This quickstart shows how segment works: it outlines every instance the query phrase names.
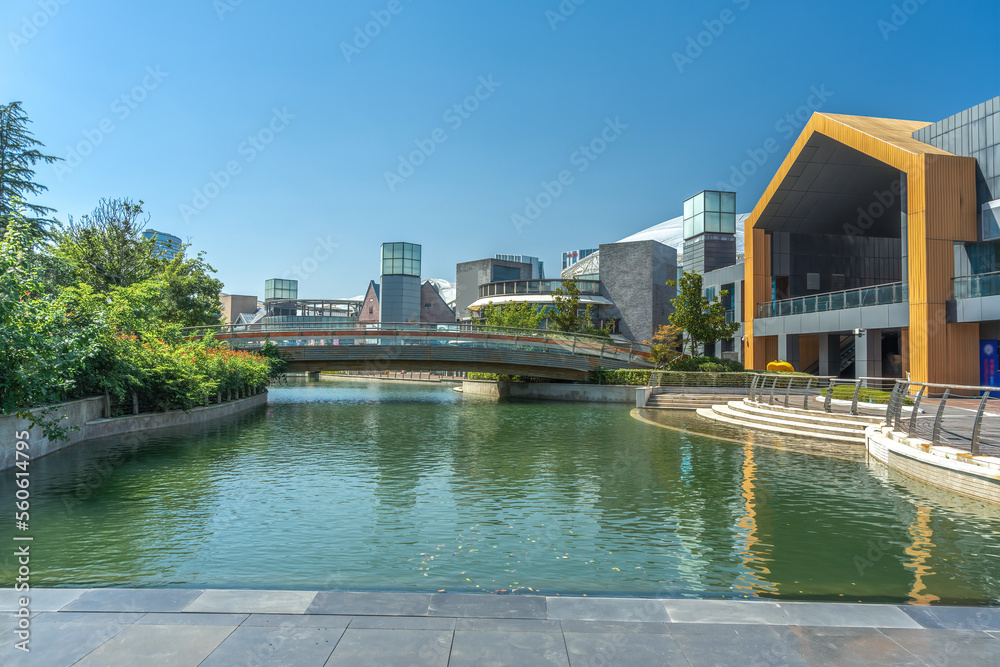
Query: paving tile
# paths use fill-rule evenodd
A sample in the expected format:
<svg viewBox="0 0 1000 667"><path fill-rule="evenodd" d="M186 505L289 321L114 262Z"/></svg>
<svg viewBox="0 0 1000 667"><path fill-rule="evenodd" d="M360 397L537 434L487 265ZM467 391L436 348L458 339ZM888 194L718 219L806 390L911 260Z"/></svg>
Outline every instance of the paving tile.
<svg viewBox="0 0 1000 667"><path fill-rule="evenodd" d="M572 667L583 667L612 665L625 667L634 665L644 667L651 665L687 665L688 663L680 648L671 636L666 634L634 633L566 633L565 640Z"/></svg>
<svg viewBox="0 0 1000 667"><path fill-rule="evenodd" d="M33 588L26 592L19 592L11 588L0 589L0 611L16 611L20 608L19 601L20 597L27 597L29 601L28 607L31 612L46 612L57 611L91 589L80 588L76 589L37 589Z"/></svg>
<svg viewBox="0 0 1000 667"><path fill-rule="evenodd" d="M346 592L336 591L323 591L318 593L306 612L312 614L326 614L361 615L365 616L372 615L419 616L426 615L432 595L423 593Z"/></svg>
<svg viewBox="0 0 1000 667"><path fill-rule="evenodd" d="M401 630L349 629L343 635L326 664L329 667L355 667L359 665L418 665L422 667L447 666L452 642L452 632L446 631L416 630Z"/></svg>
<svg viewBox="0 0 1000 667"><path fill-rule="evenodd" d="M598 621L586 621L564 620L560 622L564 633L642 633L669 634L668 624L662 623L640 622Z"/></svg>
<svg viewBox="0 0 1000 667"><path fill-rule="evenodd" d="M562 633L495 632L488 631L456 631L451 651L450 667L458 667L492 665L516 665L520 667L564 666L568 667L569 663Z"/></svg>
<svg viewBox="0 0 1000 667"><path fill-rule="evenodd" d="M347 616L312 614L251 614L241 625L251 627L290 627L346 629L352 618Z"/></svg>
<svg viewBox="0 0 1000 667"><path fill-rule="evenodd" d="M198 665L236 628L223 626L132 625L108 640L73 667L82 667L116 665L154 665L161 667Z"/></svg>
<svg viewBox="0 0 1000 667"><path fill-rule="evenodd" d="M668 622L670 618L661 600L634 598L591 598L569 597L547 597L548 618L559 620L620 621L637 622Z"/></svg>
<svg viewBox="0 0 1000 667"><path fill-rule="evenodd" d="M929 665L963 667L976 667L980 665L994 667L1000 664L1000 648L995 639L983 632L975 631L888 629L880 629L883 634Z"/></svg>
<svg viewBox="0 0 1000 667"><path fill-rule="evenodd" d="M675 624L670 626L671 635L693 667L705 665L779 665L801 666L809 664L771 628L760 625L706 624Z"/></svg>
<svg viewBox="0 0 1000 667"><path fill-rule="evenodd" d="M140 614L108 614L104 615L47 613L33 619L30 628L30 654L14 648L14 643L5 636L0 649L0 663L6 667L18 667L22 665L44 666L71 665L114 637L138 618Z"/></svg>
<svg viewBox="0 0 1000 667"><path fill-rule="evenodd" d="M661 600L672 622L693 623L785 624L791 623L788 616L778 603L770 602L748 602L721 600Z"/></svg>
<svg viewBox="0 0 1000 667"><path fill-rule="evenodd" d="M921 667L924 663L888 637L873 628L811 627L804 626L780 627L773 628L782 639L812 665L822 666L831 665L887 665Z"/></svg>
<svg viewBox="0 0 1000 667"><path fill-rule="evenodd" d="M876 604L783 602L779 605L789 618L788 625L856 627L918 628L921 626L896 606Z"/></svg>
<svg viewBox="0 0 1000 667"><path fill-rule="evenodd" d="M248 614L195 613L159 613L155 612L146 614L136 621L136 624L147 625L213 625L238 626L249 618Z"/></svg>
<svg viewBox="0 0 1000 667"><path fill-rule="evenodd" d="M434 616L540 619L546 619L546 599L542 596L500 595L478 594L445 594L433 594L428 610L428 614Z"/></svg>
<svg viewBox="0 0 1000 667"><path fill-rule="evenodd" d="M457 620L455 629L466 631L491 631L514 632L540 632L559 633L563 631L559 621L555 621L535 619L506 619L484 618L462 618Z"/></svg>
<svg viewBox="0 0 1000 667"><path fill-rule="evenodd" d="M317 593L308 591L224 590L206 590L183 610L189 612L234 613L262 613L295 614L304 613L313 600Z"/></svg>
<svg viewBox="0 0 1000 667"><path fill-rule="evenodd" d="M199 596L204 591L187 589L115 589L96 589L85 592L64 607L62 611L116 612L174 612L181 611Z"/></svg>
<svg viewBox="0 0 1000 667"><path fill-rule="evenodd" d="M232 665L293 665L304 667L322 667L331 655L345 629L290 627L261 627L241 626L231 634L201 663L199 667L228 667Z"/></svg>
<svg viewBox="0 0 1000 667"><path fill-rule="evenodd" d="M901 610L925 628L940 629L973 630L991 630L1000 631L1000 609L995 608L901 606Z"/></svg>
<svg viewBox="0 0 1000 667"><path fill-rule="evenodd" d="M351 618L349 626L352 629L418 630L438 630L451 631L455 629L456 619L452 618L419 616L411 617L383 616L360 616Z"/></svg>

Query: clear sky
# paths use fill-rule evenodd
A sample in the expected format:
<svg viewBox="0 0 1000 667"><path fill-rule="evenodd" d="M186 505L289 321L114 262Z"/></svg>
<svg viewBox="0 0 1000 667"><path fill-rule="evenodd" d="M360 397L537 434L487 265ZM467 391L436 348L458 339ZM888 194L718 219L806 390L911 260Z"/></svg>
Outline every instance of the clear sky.
<svg viewBox="0 0 1000 667"><path fill-rule="evenodd" d="M381 242L408 241L423 244L423 277L455 278L455 264L503 252L540 256L555 277L561 251L610 242L680 214L683 198L725 182L737 186L739 211L750 211L798 133L808 105L825 112L935 121L1000 93L1000 9L996 0L841 0L837 2L534 0L360 0L284 2L257 0L174 0L157 4L120 0L5 0L0 7L0 99L23 101L36 137L67 162L40 168L36 179L50 188L44 199L62 220L91 211L101 196L144 199L152 228L178 235L207 254L229 292L262 296L265 278L300 276L300 296L314 298L357 296L378 273ZM746 183L732 173L755 155L760 165L746 163ZM781 147L773 155L761 150L771 138Z"/></svg>

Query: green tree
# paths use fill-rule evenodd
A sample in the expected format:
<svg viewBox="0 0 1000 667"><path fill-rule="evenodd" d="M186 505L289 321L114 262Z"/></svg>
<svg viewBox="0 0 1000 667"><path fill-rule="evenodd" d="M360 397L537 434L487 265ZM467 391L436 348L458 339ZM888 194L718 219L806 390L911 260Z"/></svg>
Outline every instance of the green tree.
<svg viewBox="0 0 1000 667"><path fill-rule="evenodd" d="M187 258L183 251L166 264L162 272L158 277L164 284L159 307L160 313L164 320L185 327L209 326L221 323L221 308L220 293L224 283L210 275L217 271L204 260L204 253L199 253L195 258Z"/></svg>
<svg viewBox="0 0 1000 667"><path fill-rule="evenodd" d="M149 217L144 214L141 199L138 203L124 199L102 199L94 211L59 234L56 240L56 254L70 261L75 267L77 280L92 286L96 291L105 291L113 287L123 287L150 279L162 271L164 263L155 247L155 241L141 236Z"/></svg>
<svg viewBox="0 0 1000 667"><path fill-rule="evenodd" d="M16 214L27 223L33 236L41 236L50 220L45 218L55 210L45 206L24 202L27 196L36 195L48 189L44 186L34 182L34 165L39 162L52 163L60 158L43 154L37 149L44 145L34 138L26 127L30 121L21 107L21 102L14 102L0 106L0 236L3 236L12 216Z"/></svg>
<svg viewBox="0 0 1000 667"><path fill-rule="evenodd" d="M674 325L661 325L653 337L650 347L650 357L657 368L664 368L680 356L683 343L682 332Z"/></svg>
<svg viewBox="0 0 1000 667"><path fill-rule="evenodd" d="M691 357L697 356L697 348L699 344L711 345L721 339L730 337L739 329L739 322L726 322L724 305L716 294L710 301L704 294L702 276L694 272L683 271L679 284L677 297L672 300L675 310L670 317L670 322L686 334L690 343ZM729 292L723 291L721 295L724 296ZM673 280L668 285L676 284Z"/></svg>
<svg viewBox="0 0 1000 667"><path fill-rule="evenodd" d="M41 425L47 437L58 437L59 428L56 422L32 416L27 409L67 399L74 392L76 376L96 350L93 325L88 322L82 324L72 321L72 313L68 303L44 290L38 276L38 269L32 262L34 255L29 251L41 232L14 207L8 217L8 226L0 244L0 411L7 414L17 414Z"/></svg>
<svg viewBox="0 0 1000 667"><path fill-rule="evenodd" d="M536 305L525 302L514 302L506 304L495 304L491 301L485 308L483 314L483 320L488 326L527 329L538 329L546 315L539 310Z"/></svg>
<svg viewBox="0 0 1000 667"><path fill-rule="evenodd" d="M580 291L574 280L565 280L560 288L553 291L553 306L547 310L546 315L548 322L547 326L550 330L575 333L580 331L583 324L580 312ZM589 305L585 316L591 315ZM588 317L588 326L592 318Z"/></svg>

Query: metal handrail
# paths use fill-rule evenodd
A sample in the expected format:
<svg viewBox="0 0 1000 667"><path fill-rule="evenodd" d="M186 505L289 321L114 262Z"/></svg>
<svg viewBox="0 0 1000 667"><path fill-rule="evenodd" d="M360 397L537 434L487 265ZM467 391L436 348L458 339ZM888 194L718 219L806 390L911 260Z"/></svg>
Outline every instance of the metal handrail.
<svg viewBox="0 0 1000 667"><path fill-rule="evenodd" d="M758 304L758 318L765 318L811 312L828 312L872 305L881 305L905 302L908 297L907 282L894 282L857 288L812 294L771 301ZM883 302L879 295L881 291L891 288L891 297ZM875 294L875 303L864 303L864 296L868 293ZM849 303L848 295L858 294L857 303ZM819 308L820 299L826 301L829 306L823 309ZM814 310L808 310L806 306L810 302L815 304ZM802 304L802 308L798 312L794 312L796 303ZM832 304L840 298L842 305L838 306ZM788 313L778 312L787 306Z"/></svg>
<svg viewBox="0 0 1000 667"><path fill-rule="evenodd" d="M934 417L929 440L933 446L941 446L945 412L949 399L979 399L967 437L971 456L980 456L984 419L989 399L995 397L1000 391L998 387L920 382L909 380L898 380L893 392L894 398L886 415L885 424L907 435L914 435L918 429L917 412L920 404L927 396L940 395ZM911 395L919 386L909 420L904 423L901 417L902 407L906 397ZM956 436L961 444L966 438L960 428L957 432L953 426L948 432L954 442Z"/></svg>
<svg viewBox="0 0 1000 667"><path fill-rule="evenodd" d="M569 349L571 354L610 359L621 361L627 354L627 360L651 366L649 346L633 342L609 340L605 337L585 334L491 326L481 324L375 323L347 323L325 328L289 325L221 325L189 328L182 331L192 338L211 336L221 340L235 340L245 344L261 343L270 339L335 339L340 340L347 339L376 340L383 345L388 340L396 344L403 340L408 342L452 340L489 342L498 347L509 342L515 347L534 344L547 348L557 345L559 350Z"/></svg>
<svg viewBox="0 0 1000 667"><path fill-rule="evenodd" d="M897 382L895 378L865 377L853 379L842 379L832 376L790 375L779 373L757 373L750 384L749 399L754 402L773 404L776 392L783 391L783 402L785 407L790 407L792 394L801 392L803 396L802 408L809 410L809 397L815 390L815 395L823 397L823 411L833 412L833 389L838 385L849 385L854 387L850 403L850 414L859 416L862 390L876 383L884 385ZM783 381L786 377L788 382L778 386L779 381ZM764 391L768 392L765 398Z"/></svg>
<svg viewBox="0 0 1000 667"><path fill-rule="evenodd" d="M986 273L952 277L952 298L957 299L990 296L1000 294L1000 270ZM986 289L982 289L985 284Z"/></svg>

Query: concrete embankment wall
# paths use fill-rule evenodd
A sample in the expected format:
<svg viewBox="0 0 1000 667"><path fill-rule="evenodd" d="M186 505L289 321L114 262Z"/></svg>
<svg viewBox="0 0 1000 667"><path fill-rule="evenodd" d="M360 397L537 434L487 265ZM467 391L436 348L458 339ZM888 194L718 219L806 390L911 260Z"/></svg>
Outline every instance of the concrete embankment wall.
<svg viewBox="0 0 1000 667"><path fill-rule="evenodd" d="M51 441L42 435L41 427L30 429L28 420L9 415L0 415L0 470L11 468L15 463L16 444L23 431L29 431L29 458L34 459L84 441L131 433L198 423L230 416L263 405L267 404L267 391L256 395L220 404L194 408L188 411L176 411L125 416L111 419L103 419L103 397L95 397L59 404L49 418L62 418L61 425L66 428L79 427L68 432L68 439Z"/></svg>
<svg viewBox="0 0 1000 667"><path fill-rule="evenodd" d="M511 398L608 403L635 404L637 387L633 386L577 384L573 383L522 383L467 380L462 383L463 392L470 395L490 396L497 398Z"/></svg>
<svg viewBox="0 0 1000 667"><path fill-rule="evenodd" d="M927 442L909 438L884 426L871 426L866 431L866 445L869 455L876 460L906 475L930 484L971 498L1000 504L1000 458L984 456L973 457L967 452L947 446L934 446Z"/></svg>

